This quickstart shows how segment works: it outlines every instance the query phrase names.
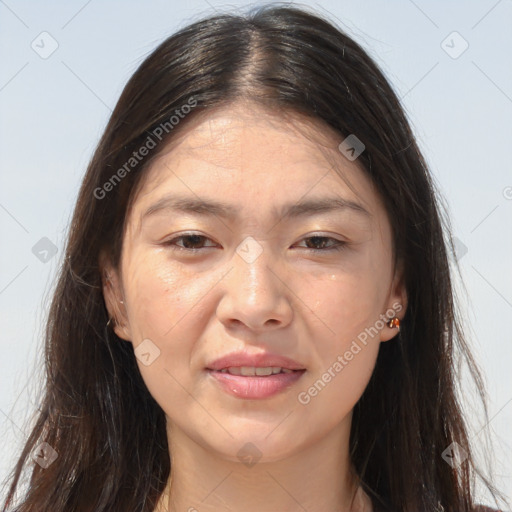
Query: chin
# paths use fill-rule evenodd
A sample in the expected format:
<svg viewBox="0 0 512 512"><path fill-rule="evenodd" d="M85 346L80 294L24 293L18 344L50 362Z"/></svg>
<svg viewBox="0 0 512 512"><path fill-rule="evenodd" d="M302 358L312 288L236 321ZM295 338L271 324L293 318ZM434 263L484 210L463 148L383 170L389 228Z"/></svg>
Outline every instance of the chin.
<svg viewBox="0 0 512 512"><path fill-rule="evenodd" d="M233 436L223 439L220 443L212 440L209 444L220 457L231 462L241 462L249 467L257 463L268 463L280 461L292 456L301 450L300 440L290 432L284 430L278 435L275 430L278 423L273 423L272 428L257 429L257 428L241 430L237 436L237 432L230 431Z"/></svg>

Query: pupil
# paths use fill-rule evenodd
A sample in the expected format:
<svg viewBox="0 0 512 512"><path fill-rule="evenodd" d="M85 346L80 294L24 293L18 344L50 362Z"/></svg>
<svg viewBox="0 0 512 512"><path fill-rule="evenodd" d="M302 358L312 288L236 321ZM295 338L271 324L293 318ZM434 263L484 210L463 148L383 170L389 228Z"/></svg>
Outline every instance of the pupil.
<svg viewBox="0 0 512 512"><path fill-rule="evenodd" d="M198 235L189 235L184 238L185 245L188 246L192 245L194 246L201 243L201 240L202 236ZM193 248L195 248L196 247L191 247ZM186 247L189 248L191 248L190 247Z"/></svg>
<svg viewBox="0 0 512 512"><path fill-rule="evenodd" d="M318 245L323 246L323 243L325 243L324 237L314 236L316 237L310 237L310 243L312 243L313 241L314 248L318 248Z"/></svg>

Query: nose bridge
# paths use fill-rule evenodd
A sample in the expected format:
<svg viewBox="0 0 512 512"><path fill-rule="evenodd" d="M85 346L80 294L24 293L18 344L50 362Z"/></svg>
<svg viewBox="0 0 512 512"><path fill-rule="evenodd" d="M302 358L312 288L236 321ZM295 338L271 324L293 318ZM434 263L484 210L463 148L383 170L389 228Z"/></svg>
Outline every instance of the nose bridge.
<svg viewBox="0 0 512 512"><path fill-rule="evenodd" d="M234 256L235 272L236 278L239 282L240 291L250 300L257 300L263 292L276 294L276 283L272 283L276 278L275 273L271 270L272 262L276 260L273 258L269 247L251 237L247 237L237 248Z"/></svg>

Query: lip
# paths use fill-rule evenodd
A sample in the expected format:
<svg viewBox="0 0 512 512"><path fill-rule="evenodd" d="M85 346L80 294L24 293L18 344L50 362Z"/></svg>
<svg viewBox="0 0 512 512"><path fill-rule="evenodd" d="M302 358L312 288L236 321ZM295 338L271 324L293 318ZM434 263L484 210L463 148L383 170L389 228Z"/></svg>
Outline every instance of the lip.
<svg viewBox="0 0 512 512"><path fill-rule="evenodd" d="M226 355L208 364L206 369L219 371L225 368L234 367L279 367L291 370L305 370L305 366L298 362L287 357L266 352L258 354L250 354L243 352L239 352Z"/></svg>
<svg viewBox="0 0 512 512"><path fill-rule="evenodd" d="M304 365L288 357L270 353L250 354L243 352L229 354L209 363L206 369L215 382L220 385L221 389L232 396L243 399L263 399L271 397L286 390L299 380L306 371ZM265 376L251 376L233 375L219 371L231 367L244 367L279 367L294 371L290 373L282 373Z"/></svg>
<svg viewBox="0 0 512 512"><path fill-rule="evenodd" d="M232 375L228 373L223 373L217 370L208 370L209 375L219 384L224 391L238 398L245 399L263 399L271 397L287 389L300 379L306 370L297 370L290 373L284 373L274 374L267 376L250 376Z"/></svg>

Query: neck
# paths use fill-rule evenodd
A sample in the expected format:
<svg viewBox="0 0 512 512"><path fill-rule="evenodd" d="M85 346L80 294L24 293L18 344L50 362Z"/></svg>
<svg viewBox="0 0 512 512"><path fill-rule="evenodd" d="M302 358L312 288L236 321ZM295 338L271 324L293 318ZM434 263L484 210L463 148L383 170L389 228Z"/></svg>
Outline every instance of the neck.
<svg viewBox="0 0 512 512"><path fill-rule="evenodd" d="M227 460L220 455L198 445L174 425L169 440L171 459L171 477L156 512L214 512L240 510L247 512L304 512L323 512L327 511L346 512L372 512L371 501L359 486L358 481L351 469L348 451L348 441L350 422L337 431L333 431L316 443L284 459L258 463L249 466L239 461Z"/></svg>

